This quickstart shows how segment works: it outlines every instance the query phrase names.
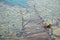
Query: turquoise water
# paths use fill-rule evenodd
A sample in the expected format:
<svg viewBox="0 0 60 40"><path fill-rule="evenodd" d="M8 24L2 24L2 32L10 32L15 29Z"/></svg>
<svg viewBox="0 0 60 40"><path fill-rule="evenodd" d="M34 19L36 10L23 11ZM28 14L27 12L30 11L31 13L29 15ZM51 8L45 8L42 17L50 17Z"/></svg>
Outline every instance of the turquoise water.
<svg viewBox="0 0 60 40"><path fill-rule="evenodd" d="M5 5L6 4L13 6L14 5L18 5L23 7L27 7L28 3L27 5L27 0L0 0L2 3L3 1Z"/></svg>

